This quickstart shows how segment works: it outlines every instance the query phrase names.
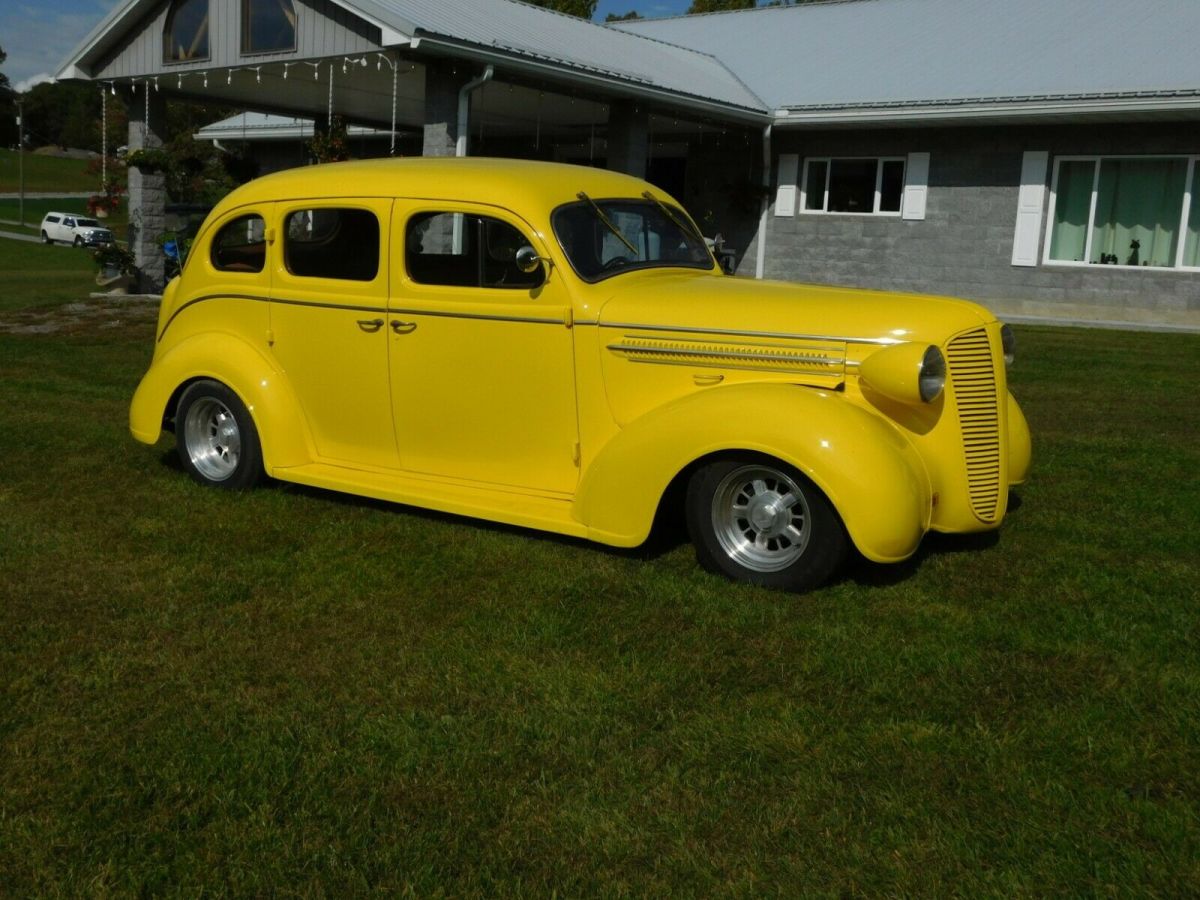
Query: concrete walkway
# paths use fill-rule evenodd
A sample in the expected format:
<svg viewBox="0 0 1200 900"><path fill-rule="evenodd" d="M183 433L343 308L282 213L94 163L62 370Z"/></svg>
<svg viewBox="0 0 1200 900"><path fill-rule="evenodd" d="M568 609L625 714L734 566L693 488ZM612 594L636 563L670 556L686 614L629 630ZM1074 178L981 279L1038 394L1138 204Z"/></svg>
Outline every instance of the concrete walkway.
<svg viewBox="0 0 1200 900"><path fill-rule="evenodd" d="M26 191L23 196L27 200L50 199L86 199L92 196L96 192L32 192ZM0 199L11 200L19 200L22 195L18 192L0 192Z"/></svg>
<svg viewBox="0 0 1200 900"><path fill-rule="evenodd" d="M36 235L32 235L6 231L0 231L0 238L39 243L40 237ZM70 246L65 244L62 246Z"/></svg>

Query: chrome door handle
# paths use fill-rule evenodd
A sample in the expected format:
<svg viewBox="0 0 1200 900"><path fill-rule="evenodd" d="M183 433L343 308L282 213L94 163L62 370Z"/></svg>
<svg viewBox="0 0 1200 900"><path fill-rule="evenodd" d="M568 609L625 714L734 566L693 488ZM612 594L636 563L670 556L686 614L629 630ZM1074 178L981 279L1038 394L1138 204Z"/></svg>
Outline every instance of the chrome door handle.
<svg viewBox="0 0 1200 900"><path fill-rule="evenodd" d="M405 322L398 320L391 320L391 327L394 333L398 335L405 335L410 334L417 329L417 323L413 322Z"/></svg>
<svg viewBox="0 0 1200 900"><path fill-rule="evenodd" d="M358 320L356 325L363 331L369 333L375 333L383 326L384 320L380 318L366 320Z"/></svg>

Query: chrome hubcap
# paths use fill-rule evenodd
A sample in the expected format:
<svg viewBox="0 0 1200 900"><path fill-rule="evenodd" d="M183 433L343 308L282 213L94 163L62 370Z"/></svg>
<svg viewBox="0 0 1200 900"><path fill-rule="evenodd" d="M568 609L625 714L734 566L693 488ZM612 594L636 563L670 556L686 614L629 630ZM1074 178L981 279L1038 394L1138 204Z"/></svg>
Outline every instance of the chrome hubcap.
<svg viewBox="0 0 1200 900"><path fill-rule="evenodd" d="M776 572L788 567L802 556L811 536L810 511L804 493L789 476L768 466L743 466L729 473L718 485L712 500L712 524L716 538L729 557L745 568L760 572Z"/></svg>
<svg viewBox="0 0 1200 900"><path fill-rule="evenodd" d="M190 461L203 476L212 481L222 481L232 476L237 469L241 448L240 431L231 410L218 400L206 397L198 400L190 406L184 424L184 438Z"/></svg>

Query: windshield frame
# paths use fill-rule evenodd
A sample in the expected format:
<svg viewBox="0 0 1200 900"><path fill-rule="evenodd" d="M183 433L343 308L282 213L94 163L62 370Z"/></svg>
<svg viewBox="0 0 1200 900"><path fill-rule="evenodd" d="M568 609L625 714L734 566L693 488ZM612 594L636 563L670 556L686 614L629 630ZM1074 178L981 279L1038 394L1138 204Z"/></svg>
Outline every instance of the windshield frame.
<svg viewBox="0 0 1200 900"><path fill-rule="evenodd" d="M717 263L707 243L687 213L678 205L654 196L623 196L589 197L564 202L551 211L550 224L559 249L578 278L588 284L595 284L621 274L649 269L678 268L711 272ZM706 260L693 262L660 259L631 262L627 265L588 276L579 270L560 233L561 214L568 209L590 209L594 216L598 207L605 216L611 215L612 210L603 210L604 205L611 203L629 204L655 210L689 239L699 242L698 246L705 251ZM599 216L595 216L597 222L611 229L612 225ZM673 212L675 216L667 215L662 206Z"/></svg>

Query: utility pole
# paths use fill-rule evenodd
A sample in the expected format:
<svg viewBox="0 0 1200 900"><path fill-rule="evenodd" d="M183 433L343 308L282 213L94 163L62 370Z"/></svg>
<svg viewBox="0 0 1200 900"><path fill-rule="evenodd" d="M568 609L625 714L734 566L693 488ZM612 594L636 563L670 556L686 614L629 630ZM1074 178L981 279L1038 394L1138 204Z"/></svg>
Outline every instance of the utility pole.
<svg viewBox="0 0 1200 900"><path fill-rule="evenodd" d="M18 141L19 176L19 224L24 226L24 207L25 187L23 169L24 139L23 110L23 99L17 98L15 104L17 109Z"/></svg>

